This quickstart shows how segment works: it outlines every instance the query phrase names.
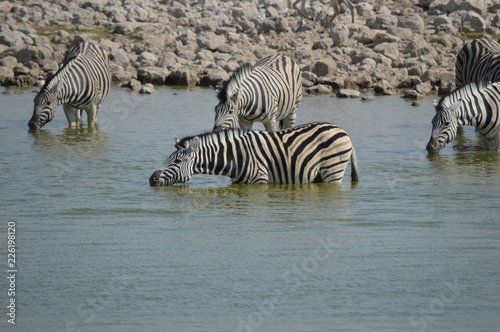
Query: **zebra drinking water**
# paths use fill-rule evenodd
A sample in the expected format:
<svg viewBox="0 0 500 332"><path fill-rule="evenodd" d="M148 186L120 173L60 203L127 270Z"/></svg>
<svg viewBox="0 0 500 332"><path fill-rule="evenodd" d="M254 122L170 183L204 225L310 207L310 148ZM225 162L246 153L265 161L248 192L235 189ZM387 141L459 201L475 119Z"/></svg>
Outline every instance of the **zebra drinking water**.
<svg viewBox="0 0 500 332"><path fill-rule="evenodd" d="M177 150L169 156L161 168L154 172L149 180L151 186L171 185L188 182L193 174L203 174L222 175L230 177L234 183L274 183L279 184L321 182L341 182L349 160L351 161L351 181L358 181L358 169L355 151L348 135L344 130L333 124L321 122L317 122L279 131L247 131L239 129L229 129L206 133L180 140L176 145Z"/></svg>
<svg viewBox="0 0 500 332"><path fill-rule="evenodd" d="M281 120L281 129L292 128L296 118L296 111L302 99L302 77L301 70L295 62L286 56L277 55L263 58L253 66L247 64L240 67L225 83L218 95L219 103L215 108L215 119L214 130L226 128L236 128L239 124L242 129L251 129L253 122L262 122L266 130L276 130L276 122Z"/></svg>
<svg viewBox="0 0 500 332"><path fill-rule="evenodd" d="M437 153L456 137L457 131L457 127L467 125L476 127L481 136L487 150L500 150L500 82L489 84L482 82L470 83L452 92L448 95L441 98L436 107L437 112L432 121L432 134L426 148L429 153Z"/></svg>
<svg viewBox="0 0 500 332"><path fill-rule="evenodd" d="M457 55L456 66L455 70L456 74L456 86L460 87L468 83L478 81L483 81L496 82L500 81L500 44L490 39L485 38L481 38L470 41L464 44L462 48Z"/></svg>
<svg viewBox="0 0 500 332"><path fill-rule="evenodd" d="M52 120L57 106L62 104L70 127L81 123L81 114L84 109L87 113L89 127L95 123L101 104L108 94L110 89L109 59L107 54L99 45L89 42L82 42L68 51L60 68L45 84L34 100L34 108L33 115L28 124L30 129L39 129Z"/></svg>

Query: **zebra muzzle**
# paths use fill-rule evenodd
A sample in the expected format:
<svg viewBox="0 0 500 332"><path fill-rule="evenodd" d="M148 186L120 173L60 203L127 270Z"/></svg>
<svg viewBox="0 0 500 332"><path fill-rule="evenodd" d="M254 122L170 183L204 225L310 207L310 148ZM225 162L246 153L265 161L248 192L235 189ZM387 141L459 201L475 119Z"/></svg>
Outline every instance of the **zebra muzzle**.
<svg viewBox="0 0 500 332"><path fill-rule="evenodd" d="M162 173L160 170L158 170L154 172L149 179L150 186L160 186L165 185L165 182L163 178L161 177Z"/></svg>

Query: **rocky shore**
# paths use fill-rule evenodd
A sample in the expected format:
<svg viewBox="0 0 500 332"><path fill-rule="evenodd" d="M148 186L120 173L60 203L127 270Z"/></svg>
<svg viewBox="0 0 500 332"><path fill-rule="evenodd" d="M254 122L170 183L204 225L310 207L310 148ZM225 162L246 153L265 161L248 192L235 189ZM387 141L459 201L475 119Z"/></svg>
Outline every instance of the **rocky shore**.
<svg viewBox="0 0 500 332"><path fill-rule="evenodd" d="M302 67L305 91L311 94L327 94L342 89L346 96L357 96L360 91L370 90L382 94L404 93L404 97L415 98L430 94L443 94L454 88L454 69L456 54L466 39L486 36L498 40L500 35L500 2L493 0L351 0L355 7L355 23L351 23L351 14L342 3L341 11L330 28L325 30L323 25L334 14L329 1L307 1L306 14L316 18L315 22L306 20L300 30L301 19L289 0L38 0L9 0L0 2L0 70L0 85L25 87L34 86L39 76L47 77L56 71L68 47L84 39L97 41L110 53L113 84L120 86L125 85L134 90L154 91L154 85L214 86L229 78L230 74L243 63L252 63L265 56L278 53L288 55Z"/></svg>

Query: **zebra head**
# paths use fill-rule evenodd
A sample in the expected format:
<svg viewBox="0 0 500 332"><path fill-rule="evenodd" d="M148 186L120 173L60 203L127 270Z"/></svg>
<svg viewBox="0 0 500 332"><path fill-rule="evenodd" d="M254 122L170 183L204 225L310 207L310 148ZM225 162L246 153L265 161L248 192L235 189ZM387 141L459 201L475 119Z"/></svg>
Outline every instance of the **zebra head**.
<svg viewBox="0 0 500 332"><path fill-rule="evenodd" d="M449 106L444 103L440 103L436 108L437 112L432 121L432 130L431 137L426 147L429 154L436 154L456 137L458 123L457 110L462 102L461 98L453 104Z"/></svg>
<svg viewBox="0 0 500 332"><path fill-rule="evenodd" d="M160 168L152 174L149 180L151 186L166 186L173 185L177 183L184 183L189 181L194 172L194 165L196 153L199 146L199 137L195 137L187 140L178 141L176 145L177 151L171 154Z"/></svg>
<svg viewBox="0 0 500 332"><path fill-rule="evenodd" d="M232 98L225 101L221 101L215 108L215 112L214 131L223 129L228 128L236 128L238 125L238 114L236 102Z"/></svg>
<svg viewBox="0 0 500 332"><path fill-rule="evenodd" d="M59 81L55 86L50 89L44 87L36 96L34 100L34 109L33 114L28 124L29 128L33 130L42 128L45 124L49 122L53 119L55 110L58 105L57 100L57 94L62 88L63 81Z"/></svg>

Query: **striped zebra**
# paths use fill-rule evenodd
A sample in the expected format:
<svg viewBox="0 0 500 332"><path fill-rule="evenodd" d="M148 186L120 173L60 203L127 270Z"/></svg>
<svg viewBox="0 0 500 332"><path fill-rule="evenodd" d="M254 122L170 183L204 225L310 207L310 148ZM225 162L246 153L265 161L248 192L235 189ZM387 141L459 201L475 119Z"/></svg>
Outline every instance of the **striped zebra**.
<svg viewBox="0 0 500 332"><path fill-rule="evenodd" d="M455 70L456 74L456 85L458 88L468 83L478 81L483 81L496 82L500 81L500 44L490 39L485 38L481 38L470 41L464 44L462 48L457 55Z"/></svg>
<svg viewBox="0 0 500 332"><path fill-rule="evenodd" d="M480 134L487 150L500 150L500 82L489 84L485 82L473 82L462 87L441 98L436 107L437 112L432 121L432 134L426 148L429 153L437 153L456 137L458 126L474 126Z"/></svg>
<svg viewBox="0 0 500 332"><path fill-rule="evenodd" d="M325 30L327 30L332 24L334 20L340 13L339 2L344 2L346 6L350 9L351 13L352 21L353 25L355 22L355 11L354 6L351 1L347 0L330 0L331 5L333 8L334 12L333 16L329 19L325 25ZM304 13L307 0L296 0L292 5L302 18L301 17L301 22L298 30L300 30L303 24L303 19L311 20L314 21L314 18L307 17ZM298 4L301 3L300 9ZM325 3L324 1L321 2Z"/></svg>
<svg viewBox="0 0 500 332"><path fill-rule="evenodd" d="M282 184L320 182L341 182L349 160L351 161L351 181L358 181L358 170L355 151L350 139L344 130L333 124L322 122L316 122L278 131L248 131L238 128L215 131L185 138L177 142L175 152L170 155L160 169L154 172L149 180L151 186L171 185L188 182L193 174L201 174L222 175L230 177L234 183L265 183Z"/></svg>
<svg viewBox="0 0 500 332"><path fill-rule="evenodd" d="M28 124L30 129L39 129L52 120L57 106L62 104L70 127L81 123L82 109L87 112L88 123L89 127L95 124L97 116L103 101L109 93L110 87L109 59L107 54L99 45L89 42L83 42L69 49L60 68L45 84L34 100L34 108L33 115Z"/></svg>
<svg viewBox="0 0 500 332"><path fill-rule="evenodd" d="M302 77L301 70L295 62L286 56L277 55L263 58L253 66L246 64L240 67L224 84L218 95L219 102L215 109L215 119L214 130L226 128L235 128L239 125L242 129L251 130L253 122L262 122L266 130L271 131L276 130L278 120L280 121L281 129L292 128L295 122L297 109L302 99Z"/></svg>

